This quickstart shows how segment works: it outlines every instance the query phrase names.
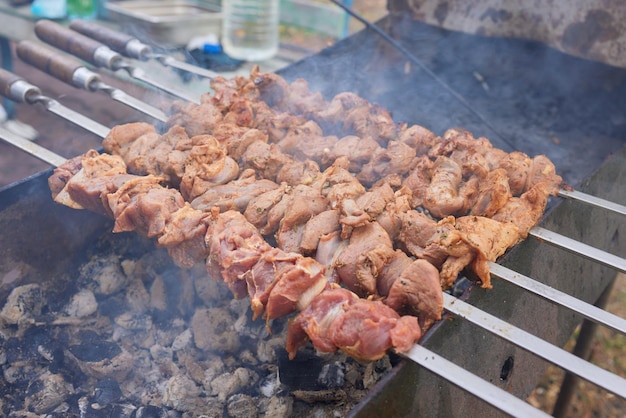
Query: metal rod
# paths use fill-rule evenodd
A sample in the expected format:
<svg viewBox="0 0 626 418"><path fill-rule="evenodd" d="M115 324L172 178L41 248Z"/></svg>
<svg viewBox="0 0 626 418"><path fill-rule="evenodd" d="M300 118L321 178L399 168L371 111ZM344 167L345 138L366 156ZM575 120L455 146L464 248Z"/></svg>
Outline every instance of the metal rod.
<svg viewBox="0 0 626 418"><path fill-rule="evenodd" d="M534 226L529 232L529 234L541 241L554 245L591 260L596 261L604 265L614 268L619 271L626 273L626 259L588 245L540 227Z"/></svg>
<svg viewBox="0 0 626 418"><path fill-rule="evenodd" d="M489 263L490 269L492 275L522 288L544 298L574 311L584 316L585 318L605 326L619 333L626 334L626 319L619 317L604 310L596 306L569 295L498 264L494 263Z"/></svg>
<svg viewBox="0 0 626 418"><path fill-rule="evenodd" d="M91 84L92 88L106 93L114 100L124 104L137 110L162 122L166 122L168 118L164 112L157 108L128 94L122 90L110 86L100 81L98 81Z"/></svg>
<svg viewBox="0 0 626 418"><path fill-rule="evenodd" d="M515 417L548 417L549 415L513 395L449 361L435 353L416 343L409 352L403 355L416 363L483 400L500 410Z"/></svg>
<svg viewBox="0 0 626 418"><path fill-rule="evenodd" d="M213 79L218 76L218 74L210 70L199 67L176 59L172 57L167 55L157 54L150 54L149 56L155 59L164 65L184 71L202 77L209 79Z"/></svg>
<svg viewBox="0 0 626 418"><path fill-rule="evenodd" d="M565 377L561 385L559 393L553 409L553 416L560 418L565 417L570 403L574 393L575 388L578 382L579 378L570 373L566 373ZM572 352L575 355L584 359L588 360L591 351L593 338L597 330L597 324L588 320L584 320L580 328L580 331L576 340L576 344ZM604 308L608 301L615 282L615 277L600 296L596 304L599 308Z"/></svg>
<svg viewBox="0 0 626 418"><path fill-rule="evenodd" d="M56 167L64 163L67 159L62 157L47 149L4 128L5 127L0 127L0 139L20 149L44 162Z"/></svg>
<svg viewBox="0 0 626 418"><path fill-rule="evenodd" d="M85 116L66 107L55 100L43 95L39 95L28 98L33 102L37 102L40 103L49 111L84 129L85 129L102 138L106 137L111 129Z"/></svg>
<svg viewBox="0 0 626 418"><path fill-rule="evenodd" d="M444 292L444 308L450 312L528 351L622 398L626 399L626 379L590 363L521 329L448 294Z"/></svg>
<svg viewBox="0 0 626 418"><path fill-rule="evenodd" d="M143 69L130 65L124 62L120 62L115 70L122 69L126 71L130 76L138 80L142 81L167 93L195 104L201 104L199 98L192 95L179 88L174 88L169 86L165 83L156 80L151 77L147 76Z"/></svg>
<svg viewBox="0 0 626 418"><path fill-rule="evenodd" d="M562 189L557 193L561 197L567 198L603 208L604 209L623 215L626 215L626 206L590 195L585 193L574 190L567 190Z"/></svg>

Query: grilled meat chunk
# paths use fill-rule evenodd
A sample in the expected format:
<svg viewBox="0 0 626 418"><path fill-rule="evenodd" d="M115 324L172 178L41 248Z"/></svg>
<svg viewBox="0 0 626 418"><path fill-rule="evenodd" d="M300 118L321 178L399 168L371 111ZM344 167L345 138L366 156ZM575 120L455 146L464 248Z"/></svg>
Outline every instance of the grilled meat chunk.
<svg viewBox="0 0 626 418"><path fill-rule="evenodd" d="M369 361L379 359L391 348L396 348L399 352L407 351L422 336L416 317L398 315L395 311L381 302L365 301L346 289L336 288L324 292L317 296L289 325L287 339L287 348L290 358L294 357L299 347L305 344L307 340L311 339L316 349L322 352L334 352L340 349L356 359Z"/></svg>

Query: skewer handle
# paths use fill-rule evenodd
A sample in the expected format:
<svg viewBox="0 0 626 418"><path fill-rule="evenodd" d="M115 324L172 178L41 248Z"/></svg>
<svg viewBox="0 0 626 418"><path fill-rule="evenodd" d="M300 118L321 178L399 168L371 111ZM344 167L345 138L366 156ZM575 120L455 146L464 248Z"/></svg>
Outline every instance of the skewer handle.
<svg viewBox="0 0 626 418"><path fill-rule="evenodd" d="M100 79L96 74L90 71L80 62L67 55L59 53L34 42L28 41L22 41L18 43L16 50L17 54L22 60L55 77L67 83L75 86L81 88L89 89L91 83Z"/></svg>
<svg viewBox="0 0 626 418"><path fill-rule="evenodd" d="M112 69L117 69L118 64L124 59L121 56L104 45L77 32L71 30L59 24L49 20L40 20L35 25L35 32L38 37L45 42L90 63L100 67L104 67Z"/></svg>
<svg viewBox="0 0 626 418"><path fill-rule="evenodd" d="M8 98L12 98L11 95L11 87L15 82L24 80L23 78L17 75L5 70L0 68L0 91L2 95Z"/></svg>
<svg viewBox="0 0 626 418"><path fill-rule="evenodd" d="M142 60L147 60L152 52L152 47L143 43L133 36L123 33L95 23L81 20L75 20L70 23L69 28L90 38L103 43L112 49L131 58Z"/></svg>
<svg viewBox="0 0 626 418"><path fill-rule="evenodd" d="M26 103L28 102L28 97L32 95L38 95L42 93L39 88L27 82L21 77L1 68L0 69L0 94L9 99L17 102Z"/></svg>

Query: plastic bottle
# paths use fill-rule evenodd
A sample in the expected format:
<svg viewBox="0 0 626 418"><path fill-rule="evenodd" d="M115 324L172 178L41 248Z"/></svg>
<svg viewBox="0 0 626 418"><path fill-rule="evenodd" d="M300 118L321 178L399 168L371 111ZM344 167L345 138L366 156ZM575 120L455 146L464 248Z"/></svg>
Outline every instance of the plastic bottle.
<svg viewBox="0 0 626 418"><path fill-rule="evenodd" d="M31 5L30 9L33 16L40 18L53 19L62 19L66 17L66 0L35 0Z"/></svg>
<svg viewBox="0 0 626 418"><path fill-rule="evenodd" d="M225 53L232 58L248 61L261 61L266 60L274 56L278 50L279 0L223 0L222 5L223 20L222 25L222 45Z"/></svg>
<svg viewBox="0 0 626 418"><path fill-rule="evenodd" d="M67 0L67 15L70 20L76 19L91 20L96 18L97 14L97 0Z"/></svg>

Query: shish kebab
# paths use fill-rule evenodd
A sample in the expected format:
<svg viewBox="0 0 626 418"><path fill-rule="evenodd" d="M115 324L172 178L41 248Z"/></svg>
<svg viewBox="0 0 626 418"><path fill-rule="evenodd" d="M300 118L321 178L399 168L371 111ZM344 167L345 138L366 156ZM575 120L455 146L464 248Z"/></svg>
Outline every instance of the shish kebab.
<svg viewBox="0 0 626 418"><path fill-rule="evenodd" d="M68 29L52 21L41 20L36 23L36 34L44 41L97 66L115 70L122 68L128 70L131 76L148 83L159 89L195 104L199 104L198 99L180 91L150 79L145 81L143 71L139 68L133 67L114 51L122 53L130 57L144 60L148 58L156 58L163 63L164 57L159 54L153 54L150 46L144 44L132 37L107 28L99 26L89 22L76 21L70 25L74 31ZM626 216L626 206L615 203L574 190L560 188L557 193L562 197L601 207ZM533 230L529 233L537 238L543 239L541 232ZM149 112L156 118L160 120L162 115L160 113ZM215 77L215 73L211 72L204 75L211 79ZM113 48L113 51L106 45L96 42L96 40L107 44ZM370 26L376 26L367 21ZM105 90L108 86L101 86ZM615 266L615 262L609 265ZM116 91L115 95L119 95Z"/></svg>
<svg viewBox="0 0 626 418"><path fill-rule="evenodd" d="M517 397L471 373L422 346L416 344L405 355L406 357L475 395L480 397L493 406L513 416L518 415L528 417L545 417L549 416ZM53 166L59 166L66 162L66 159L34 143L0 127L0 139L5 141L21 149L39 159Z"/></svg>
<svg viewBox="0 0 626 418"><path fill-rule="evenodd" d="M480 397L486 397L486 401L505 412L513 415L526 416L545 416L539 411L514 396L468 372L427 349L416 344L405 356L421 365ZM486 314L452 297L446 297L446 308L457 314L476 322L479 326L487 327L491 326L491 331L499 335L498 328L499 324L494 325L481 320L479 316ZM27 141L28 145L26 149L36 157L54 165L61 161L65 162L64 158L51 153L46 149ZM513 342L526 348L531 348L534 337L525 334L520 330L513 329L510 335L520 334L524 337L519 341L513 340ZM0 137L13 144L18 145L22 141L12 134L0 129ZM574 357L570 359L566 358L562 360L565 365L575 369L580 366L583 361ZM540 356L549 344L543 344L543 348L538 350ZM554 358L559 359L562 353L557 352ZM595 375L596 370L591 369L588 374ZM600 378L606 377L600 369ZM552 356L543 354L549 361ZM579 374L587 375L586 371Z"/></svg>
<svg viewBox="0 0 626 418"><path fill-rule="evenodd" d="M454 306L450 306L449 308L452 309L453 313L454 311ZM459 303L457 302L456 302L457 304ZM448 308L448 306L445 307ZM522 344L524 344L523 341ZM575 370L574 373L576 373Z"/></svg>

